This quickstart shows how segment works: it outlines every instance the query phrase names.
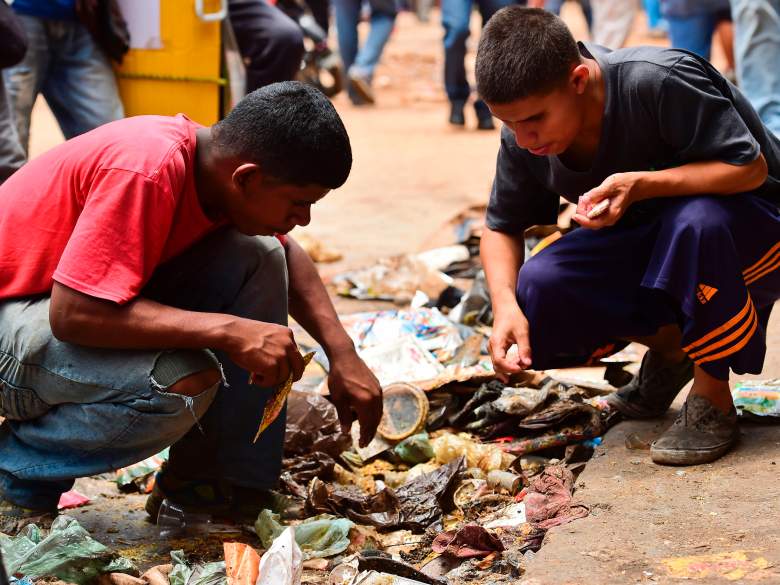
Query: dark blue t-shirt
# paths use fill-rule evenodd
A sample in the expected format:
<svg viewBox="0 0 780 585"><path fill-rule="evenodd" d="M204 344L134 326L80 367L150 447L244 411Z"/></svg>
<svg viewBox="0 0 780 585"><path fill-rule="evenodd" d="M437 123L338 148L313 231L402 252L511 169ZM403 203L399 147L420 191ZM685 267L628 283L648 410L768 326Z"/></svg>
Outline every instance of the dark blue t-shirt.
<svg viewBox="0 0 780 585"><path fill-rule="evenodd" d="M635 47L612 51L600 46L580 43L580 54L596 59L601 69L605 85L605 103L600 142L591 168L585 171L570 170L555 156L537 156L517 146L513 133L506 126L502 130L496 172L487 212L487 224L490 229L510 233L520 233L530 226L556 223L560 195L575 204L580 195L601 184L609 175L622 172L660 170L698 161L720 161L736 165L748 164L763 153L769 169L767 181L755 193L780 205L780 140L764 126L756 112L741 92L717 72L706 60L686 51L653 47ZM654 206L653 200L646 200L628 209L632 215Z"/></svg>
<svg viewBox="0 0 780 585"><path fill-rule="evenodd" d="M15 0L12 6L17 13L42 18L56 20L72 20L76 18L75 11L75 0Z"/></svg>

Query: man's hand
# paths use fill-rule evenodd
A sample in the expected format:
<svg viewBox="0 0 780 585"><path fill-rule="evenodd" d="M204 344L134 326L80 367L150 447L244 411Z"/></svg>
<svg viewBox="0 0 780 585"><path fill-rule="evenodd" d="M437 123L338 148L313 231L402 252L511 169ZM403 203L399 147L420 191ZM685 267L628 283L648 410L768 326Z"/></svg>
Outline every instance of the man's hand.
<svg viewBox="0 0 780 585"><path fill-rule="evenodd" d="M606 178L602 184L587 192L579 198L577 209L574 219L583 227L591 229L599 229L613 225L622 217L628 208L636 199L635 189L637 178L637 173L616 173ZM604 212L595 217L588 218L587 213L600 202L606 199L609 200L609 205Z"/></svg>
<svg viewBox="0 0 780 585"><path fill-rule="evenodd" d="M382 416L383 409L382 390L378 380L353 349L330 359L331 368L328 380L328 385L332 401L336 407L343 432L348 432L355 418L359 421L361 433L359 446L364 447L373 439Z"/></svg>
<svg viewBox="0 0 780 585"><path fill-rule="evenodd" d="M489 349L494 368L498 376L502 381L507 382L510 375L522 371L532 364L528 322L520 308L516 304L512 307L496 308L493 328L489 343ZM517 353L510 351L511 346L516 346Z"/></svg>
<svg viewBox="0 0 780 585"><path fill-rule="evenodd" d="M254 374L254 379L257 385L271 387L283 384L292 373L294 382L301 378L305 365L290 328L280 325L239 318L230 325L227 353L231 360L241 367Z"/></svg>

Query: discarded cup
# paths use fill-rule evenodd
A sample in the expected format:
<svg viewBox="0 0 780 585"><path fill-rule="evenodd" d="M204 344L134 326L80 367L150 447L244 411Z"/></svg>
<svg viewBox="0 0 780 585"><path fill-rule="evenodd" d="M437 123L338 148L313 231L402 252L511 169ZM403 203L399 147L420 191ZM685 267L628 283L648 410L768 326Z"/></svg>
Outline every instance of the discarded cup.
<svg viewBox="0 0 780 585"><path fill-rule="evenodd" d="M187 511L183 507L165 498L162 503L158 512L157 525L161 538L174 538L187 535L219 533L239 533L240 529L234 526L214 522L210 514Z"/></svg>

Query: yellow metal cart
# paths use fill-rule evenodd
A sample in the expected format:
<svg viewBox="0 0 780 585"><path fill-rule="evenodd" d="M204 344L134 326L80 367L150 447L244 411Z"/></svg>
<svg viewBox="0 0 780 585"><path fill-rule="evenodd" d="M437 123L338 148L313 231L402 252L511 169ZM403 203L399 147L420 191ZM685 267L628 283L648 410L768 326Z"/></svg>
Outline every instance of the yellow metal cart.
<svg viewBox="0 0 780 585"><path fill-rule="evenodd" d="M221 97L227 81L222 75L221 50L221 22L227 17L227 0L120 0L120 5L131 33L131 48L117 72L120 92L127 116L146 114L172 115L182 112L201 124L209 125L221 118Z"/></svg>

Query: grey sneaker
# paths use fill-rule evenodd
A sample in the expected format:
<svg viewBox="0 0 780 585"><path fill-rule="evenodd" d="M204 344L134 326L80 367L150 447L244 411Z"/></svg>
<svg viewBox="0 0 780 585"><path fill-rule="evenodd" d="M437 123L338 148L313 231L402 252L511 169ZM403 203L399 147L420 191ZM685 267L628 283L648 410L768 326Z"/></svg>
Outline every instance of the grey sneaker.
<svg viewBox="0 0 780 585"><path fill-rule="evenodd" d="M654 463L670 465L696 465L714 461L726 453L735 443L738 437L737 413L733 405L729 414L725 414L713 405L707 398L696 395L689 395L678 417L670 428L665 431L651 446L651 457Z"/></svg>
<svg viewBox="0 0 780 585"><path fill-rule="evenodd" d="M0 532L10 536L14 536L28 524L36 524L42 528L49 528L57 514L57 511L50 511L30 509L15 504L7 500L0 498Z"/></svg>
<svg viewBox="0 0 780 585"><path fill-rule="evenodd" d="M371 105L375 104L375 99L370 78L367 76L355 71L351 71L348 73L349 89L366 104Z"/></svg>
<svg viewBox="0 0 780 585"><path fill-rule="evenodd" d="M694 363L687 357L680 363L670 363L662 359L657 352L648 351L643 358L639 373L631 382L606 398L608 404L628 418L644 419L662 416L667 411L679 392L693 377Z"/></svg>

